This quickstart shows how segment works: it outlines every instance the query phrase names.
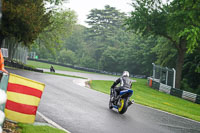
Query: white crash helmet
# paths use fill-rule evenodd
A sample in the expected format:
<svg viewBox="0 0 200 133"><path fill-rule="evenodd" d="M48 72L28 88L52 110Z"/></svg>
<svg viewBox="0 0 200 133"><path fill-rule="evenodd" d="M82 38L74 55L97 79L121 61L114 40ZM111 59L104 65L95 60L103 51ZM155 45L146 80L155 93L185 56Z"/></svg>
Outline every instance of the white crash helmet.
<svg viewBox="0 0 200 133"><path fill-rule="evenodd" d="M124 78L124 76L129 77L129 72L128 71L124 71L122 75Z"/></svg>

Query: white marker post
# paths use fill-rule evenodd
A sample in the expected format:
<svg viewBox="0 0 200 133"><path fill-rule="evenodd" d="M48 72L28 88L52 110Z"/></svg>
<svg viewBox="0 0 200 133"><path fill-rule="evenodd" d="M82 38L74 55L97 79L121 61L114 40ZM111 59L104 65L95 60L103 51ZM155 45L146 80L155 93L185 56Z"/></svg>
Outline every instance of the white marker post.
<svg viewBox="0 0 200 133"><path fill-rule="evenodd" d="M176 70L173 68L172 70L174 71L174 75L173 82L173 88L175 88L175 84L176 76Z"/></svg>

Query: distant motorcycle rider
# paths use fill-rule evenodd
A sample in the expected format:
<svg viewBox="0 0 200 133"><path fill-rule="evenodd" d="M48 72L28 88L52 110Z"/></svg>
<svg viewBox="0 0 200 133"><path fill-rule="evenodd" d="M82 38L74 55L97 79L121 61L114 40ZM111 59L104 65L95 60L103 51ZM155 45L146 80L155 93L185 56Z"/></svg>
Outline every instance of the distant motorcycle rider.
<svg viewBox="0 0 200 133"><path fill-rule="evenodd" d="M131 89L132 85L132 81L129 77L129 73L128 71L124 71L121 77L116 80L111 87L111 89L114 89L114 98L112 98L112 102L118 99L118 94L119 96L120 91L124 90ZM135 101L131 100L133 101L129 101L128 104L129 105L133 103ZM119 84L120 82L120 86L119 87L115 87Z"/></svg>
<svg viewBox="0 0 200 133"><path fill-rule="evenodd" d="M55 72L55 70L53 66L54 65L51 65L50 70L50 72Z"/></svg>

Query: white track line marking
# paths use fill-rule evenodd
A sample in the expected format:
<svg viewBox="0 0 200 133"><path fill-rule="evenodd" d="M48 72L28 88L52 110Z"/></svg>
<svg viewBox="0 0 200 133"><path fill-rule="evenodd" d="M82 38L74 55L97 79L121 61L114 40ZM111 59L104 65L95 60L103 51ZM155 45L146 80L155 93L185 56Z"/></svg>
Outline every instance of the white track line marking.
<svg viewBox="0 0 200 133"><path fill-rule="evenodd" d="M72 133L70 132L59 125L50 119L48 118L38 111L37 110L37 114L41 116L46 122L47 120L47 124L48 123L59 129L60 129L68 133Z"/></svg>

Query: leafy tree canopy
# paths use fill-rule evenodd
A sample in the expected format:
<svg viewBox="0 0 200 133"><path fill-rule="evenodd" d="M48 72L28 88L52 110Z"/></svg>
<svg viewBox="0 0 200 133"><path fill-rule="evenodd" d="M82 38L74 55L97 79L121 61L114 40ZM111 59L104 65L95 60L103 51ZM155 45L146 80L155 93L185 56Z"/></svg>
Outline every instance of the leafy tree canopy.
<svg viewBox="0 0 200 133"><path fill-rule="evenodd" d="M71 33L74 25L76 22L76 17L74 12L69 10L62 10L58 12L54 12L50 19L51 23L52 21L51 25L50 25L44 29L42 33L39 34L38 38L34 41L34 45L32 45L32 50L38 50L46 49L46 52L49 52L54 56L60 52L55 53L57 52L55 51L59 51L60 47L61 48L64 41ZM41 58L45 58L42 55L44 54L40 52L39 53L41 54Z"/></svg>
<svg viewBox="0 0 200 133"><path fill-rule="evenodd" d="M92 27L89 29L92 34L91 36L96 36L108 34L112 32L114 27L115 28L118 27L118 28L122 26L123 22L123 21L125 18L125 14L120 12L114 7L112 7L106 4L105 9L99 10L101 9L92 9L90 13L87 18L88 20L89 21L85 21Z"/></svg>
<svg viewBox="0 0 200 133"><path fill-rule="evenodd" d="M50 25L50 21L51 11L47 11L44 5L44 4L43 0L4 0L2 1L3 5L2 10L3 14L1 27L0 32L0 44L4 38L14 37L18 42L22 42L27 46L29 46L38 36L44 29L46 26Z"/></svg>
<svg viewBox="0 0 200 133"><path fill-rule="evenodd" d="M177 78L176 83L176 87L180 89L180 84L182 73L182 68L184 61L184 57L186 52L193 52L198 45L199 38L200 34L200 16L199 18L200 10L200 0L175 0L168 4L162 4L161 0L137 0L132 3L135 11L132 11L131 16L127 19L126 23L129 29L133 30L135 32L140 32L144 35L151 35L160 36L164 37L170 41L176 49L178 54L177 53L176 72L177 70L176 76Z"/></svg>
<svg viewBox="0 0 200 133"><path fill-rule="evenodd" d="M175 0L168 5L169 4L166 5L162 4L161 0L136 0L136 1L132 3L134 10L131 14L131 17L127 19L126 23L129 27L129 29L134 29L135 32L141 32L145 35L153 35L151 34L162 36L168 39L174 43L178 49L181 49L182 45L181 47L180 41L184 40L188 43L186 47L188 52L192 52L199 44L198 44L200 33L200 20L199 16L200 12L200 5L199 7L200 1L198 0Z"/></svg>

